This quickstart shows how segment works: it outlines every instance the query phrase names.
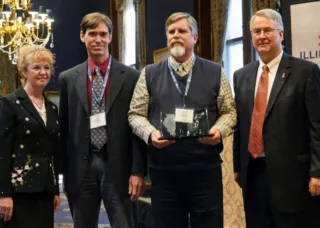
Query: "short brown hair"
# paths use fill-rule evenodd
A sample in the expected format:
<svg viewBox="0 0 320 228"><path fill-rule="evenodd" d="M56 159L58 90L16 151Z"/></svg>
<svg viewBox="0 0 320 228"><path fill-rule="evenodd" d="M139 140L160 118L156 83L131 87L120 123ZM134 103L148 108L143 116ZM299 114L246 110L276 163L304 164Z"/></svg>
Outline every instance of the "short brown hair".
<svg viewBox="0 0 320 228"><path fill-rule="evenodd" d="M187 20L191 31L193 35L199 34L198 33L198 28L197 21L188 13L181 12L177 12L170 15L165 24L165 29L167 33L167 31L169 26L175 22L182 19L186 19Z"/></svg>
<svg viewBox="0 0 320 228"><path fill-rule="evenodd" d="M100 23L104 23L108 28L110 34L112 33L113 29L113 27L111 19L107 16L101 13L97 12L93 13L91 13L84 16L80 24L80 28L81 32L85 33L87 29L93 29L97 27Z"/></svg>
<svg viewBox="0 0 320 228"><path fill-rule="evenodd" d="M30 60L32 61L42 59L46 60L49 64L52 75L54 73L54 69L55 57L50 50L49 50L44 47L40 46L35 46L27 45L21 47L18 52L18 58L17 67L20 79L22 86L24 86L26 82L26 80L23 75L23 72L27 70L28 65L30 64Z"/></svg>

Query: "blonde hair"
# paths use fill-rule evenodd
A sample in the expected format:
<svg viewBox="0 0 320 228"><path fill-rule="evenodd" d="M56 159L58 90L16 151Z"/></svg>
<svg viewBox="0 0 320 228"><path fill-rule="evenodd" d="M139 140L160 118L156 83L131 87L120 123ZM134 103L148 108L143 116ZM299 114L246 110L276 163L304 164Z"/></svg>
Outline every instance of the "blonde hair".
<svg viewBox="0 0 320 228"><path fill-rule="evenodd" d="M278 27L276 28L282 30L283 30L283 24L282 17L277 11L270 9L264 9L259 11L258 11L251 17L250 24L250 31L252 31L252 27L254 19L257 17L264 17L270 20L271 20L275 21Z"/></svg>
<svg viewBox="0 0 320 228"><path fill-rule="evenodd" d="M197 22L190 14L182 12L178 12L176 13L172 13L174 14L170 15L165 24L165 29L167 33L168 31L168 27L175 22L182 19L186 19L187 20L191 31L193 35L199 34L198 33L198 27Z"/></svg>
<svg viewBox="0 0 320 228"><path fill-rule="evenodd" d="M52 74L54 73L54 69L55 57L52 52L45 48L46 47L39 46L35 46L28 45L21 47L18 52L18 60L17 65L20 81L23 87L26 83L26 79L23 75L23 72L27 71L27 68L29 64L33 61L42 59L48 62L50 66L50 69Z"/></svg>

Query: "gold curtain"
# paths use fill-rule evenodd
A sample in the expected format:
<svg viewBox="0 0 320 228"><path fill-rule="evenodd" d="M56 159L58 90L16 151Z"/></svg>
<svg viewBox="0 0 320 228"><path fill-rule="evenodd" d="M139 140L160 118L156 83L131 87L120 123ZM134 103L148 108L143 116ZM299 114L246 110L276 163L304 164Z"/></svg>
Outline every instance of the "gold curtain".
<svg viewBox="0 0 320 228"><path fill-rule="evenodd" d="M228 0L211 0L211 14L212 32L211 37L212 35L212 47L213 51L212 60L216 62L221 62L222 58L225 37L226 31L227 18L228 6Z"/></svg>
<svg viewBox="0 0 320 228"><path fill-rule="evenodd" d="M233 161L233 135L227 137L223 140L224 148L223 152L221 153L221 157L223 161L222 166L223 191L223 196L224 218L224 228L245 228L245 219L243 199L242 194L242 190L234 180Z"/></svg>
<svg viewBox="0 0 320 228"><path fill-rule="evenodd" d="M118 34L119 52L119 62L124 62L125 48L125 41L124 37L125 33L124 28L124 14L125 0L115 0L116 10L117 10L118 28Z"/></svg>
<svg viewBox="0 0 320 228"><path fill-rule="evenodd" d="M8 55L0 51L0 82L1 80L0 87L0 97L1 97L13 91L16 87L16 80L14 67L11 62L8 58Z"/></svg>
<svg viewBox="0 0 320 228"><path fill-rule="evenodd" d="M275 0L252 0L253 13L257 12L258 11L266 8L275 9L276 9L276 3L279 1Z"/></svg>
<svg viewBox="0 0 320 228"><path fill-rule="evenodd" d="M137 25L136 28L137 28L136 32L137 48L136 53L137 51L138 61L137 65L139 69L141 69L146 66L146 36L145 17L145 0L134 0L135 7L136 11L136 21Z"/></svg>

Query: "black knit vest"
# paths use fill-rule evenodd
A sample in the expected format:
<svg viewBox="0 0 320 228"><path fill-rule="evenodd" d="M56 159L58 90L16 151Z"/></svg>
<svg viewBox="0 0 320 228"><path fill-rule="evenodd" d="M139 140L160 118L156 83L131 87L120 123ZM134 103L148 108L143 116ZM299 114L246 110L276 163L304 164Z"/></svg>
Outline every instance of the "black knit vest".
<svg viewBox="0 0 320 228"><path fill-rule="evenodd" d="M165 170L200 170L213 168L221 164L220 153L223 149L222 143L215 146L205 145L201 143L196 139L178 140L174 144L162 149L157 149L151 146L149 147L150 159L150 167ZM186 100L186 108L195 109L200 109L207 108L208 112L209 126L212 127L216 121L218 116L217 97L219 93L221 77L221 66L210 61L197 57L193 68L192 79ZM160 130L160 112L167 113L174 113L176 107L183 107L183 98L175 86L168 68L168 59L156 64L150 65L146 67L146 81L148 90L150 97L148 117L151 124Z"/></svg>

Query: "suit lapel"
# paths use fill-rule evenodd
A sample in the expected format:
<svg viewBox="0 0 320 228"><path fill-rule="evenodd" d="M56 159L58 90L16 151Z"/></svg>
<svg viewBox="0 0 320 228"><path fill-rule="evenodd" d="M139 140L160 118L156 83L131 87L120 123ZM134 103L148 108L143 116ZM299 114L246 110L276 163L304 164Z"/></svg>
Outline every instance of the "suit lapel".
<svg viewBox="0 0 320 228"><path fill-rule="evenodd" d="M81 102L82 103L87 114L88 115L89 115L89 111L88 92L88 64L86 60L85 62L80 65L75 71L76 75L75 76L75 81L76 79L75 85L77 92L78 95Z"/></svg>
<svg viewBox="0 0 320 228"><path fill-rule="evenodd" d="M254 106L255 94L255 90L257 74L259 63L257 60L252 67L249 70L246 81L247 91L248 103L248 115L251 122L253 108Z"/></svg>
<svg viewBox="0 0 320 228"><path fill-rule="evenodd" d="M108 113L113 105L115 100L121 89L125 78L124 70L123 69L119 63L113 59L112 62L110 74L110 83L107 98L106 109L106 113Z"/></svg>
<svg viewBox="0 0 320 228"><path fill-rule="evenodd" d="M266 117L267 118L283 86L287 79L290 75L291 72L290 67L290 63L288 55L287 56L284 52L278 69L275 78L271 91L268 102L267 106Z"/></svg>
<svg viewBox="0 0 320 228"><path fill-rule="evenodd" d="M18 97L21 102L21 104L25 109L26 111L30 113L30 114L40 125L45 131L46 129L46 128L43 120L34 106L31 101L24 89L21 87L19 87L16 92L16 96Z"/></svg>

